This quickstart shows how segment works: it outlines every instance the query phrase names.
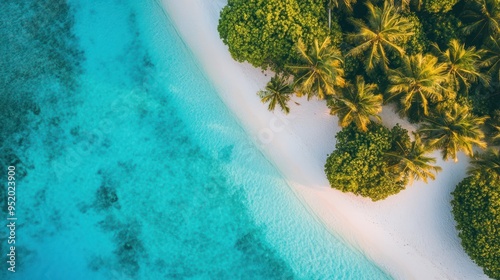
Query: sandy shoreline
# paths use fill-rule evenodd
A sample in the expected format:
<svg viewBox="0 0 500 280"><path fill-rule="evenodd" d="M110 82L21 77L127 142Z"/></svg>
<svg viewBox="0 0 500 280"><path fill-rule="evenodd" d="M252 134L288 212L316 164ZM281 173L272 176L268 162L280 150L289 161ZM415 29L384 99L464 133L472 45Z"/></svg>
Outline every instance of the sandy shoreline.
<svg viewBox="0 0 500 280"><path fill-rule="evenodd" d="M336 118L329 115L324 102L294 99L301 105L291 104L291 114L285 118L279 113L269 113L255 93L264 86L270 77L251 67L234 61L220 39L216 29L220 10L225 4L226 0L159 0L169 15L179 33L195 55L203 68L216 87L223 101L239 119L250 136L254 137L254 141L283 174L296 194L312 212L328 227L361 251L387 272L398 279L488 279L477 265L470 260L461 247L455 228L455 223L451 214L450 193L461 179L465 177L467 161L463 154L459 159L459 163L437 161L443 169L436 180L427 185L419 181L398 195L377 203L330 189L322 169L327 155L334 149L334 135L339 129ZM384 108L383 118L385 124L392 126L397 122L402 123L388 108ZM409 124L403 122L403 127L412 128Z"/></svg>

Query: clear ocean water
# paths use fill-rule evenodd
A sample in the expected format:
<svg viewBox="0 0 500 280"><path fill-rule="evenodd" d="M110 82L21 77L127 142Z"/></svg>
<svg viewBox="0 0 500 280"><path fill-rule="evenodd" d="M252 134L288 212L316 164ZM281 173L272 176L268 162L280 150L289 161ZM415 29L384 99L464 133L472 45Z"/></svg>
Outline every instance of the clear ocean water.
<svg viewBox="0 0 500 280"><path fill-rule="evenodd" d="M250 141L248 136L218 97L214 88L176 32L168 17L154 0L70 0L7 0L1 2L0 45L0 115L2 122L0 141L2 186L6 186L7 165L16 165L16 273L7 272L7 229L3 226L0 239L2 261L0 279L71 279L368 279L373 280L390 278L362 254L348 246L325 229L300 203L279 173ZM6 187L2 187L2 218L6 224Z"/></svg>

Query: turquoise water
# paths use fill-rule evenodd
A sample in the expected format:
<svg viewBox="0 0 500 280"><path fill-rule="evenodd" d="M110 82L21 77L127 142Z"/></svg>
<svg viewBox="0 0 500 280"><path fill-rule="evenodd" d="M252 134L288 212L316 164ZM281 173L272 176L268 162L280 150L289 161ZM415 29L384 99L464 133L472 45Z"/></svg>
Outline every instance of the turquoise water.
<svg viewBox="0 0 500 280"><path fill-rule="evenodd" d="M12 163L18 169L17 186L16 273L7 272L5 262L0 273L0 279L366 279L386 279L390 278L361 254L346 245L323 227L300 203L279 173L254 146L248 136L225 106L189 51L178 36L168 17L154 1L105 0L101 1L3 1L0 8L5 19L0 25L2 64L1 116L5 123L1 134L2 170ZM7 239L1 238L2 256L7 252ZM2 205L2 217L7 215ZM5 190L0 196L5 200Z"/></svg>

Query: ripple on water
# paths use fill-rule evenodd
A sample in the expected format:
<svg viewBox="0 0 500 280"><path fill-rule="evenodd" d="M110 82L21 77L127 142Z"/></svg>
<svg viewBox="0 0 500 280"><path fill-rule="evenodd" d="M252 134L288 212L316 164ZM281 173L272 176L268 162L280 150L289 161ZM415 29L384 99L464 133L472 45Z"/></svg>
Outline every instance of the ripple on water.
<svg viewBox="0 0 500 280"><path fill-rule="evenodd" d="M0 161L15 162L24 173L18 195L20 224L18 234L23 237L19 245L19 271L13 279L264 279L335 278L335 268L347 269L351 260L359 264L352 275L364 275L363 268L373 280L385 278L370 262L354 253L348 260L336 261L331 245L342 246L307 214L289 191L279 174L252 145L247 136L221 102L184 45L153 1L142 2L105 0L92 3L81 0L66 1L62 0L24 1L4 1L0 7L9 18L0 28L1 35L18 48L4 77L20 77L12 83L2 84L13 93L7 96L1 92L1 102L14 102L18 109L11 125L0 132L3 141ZM307 266L312 254L318 262L312 267ZM281 232L280 238L270 238L272 232ZM304 232L297 230L297 225L303 222ZM0 48L4 51L11 47L1 43ZM0 114L13 114L2 107ZM152 46L162 46L161 54ZM295 247L282 248L289 243ZM341 251L352 252L344 246Z"/></svg>

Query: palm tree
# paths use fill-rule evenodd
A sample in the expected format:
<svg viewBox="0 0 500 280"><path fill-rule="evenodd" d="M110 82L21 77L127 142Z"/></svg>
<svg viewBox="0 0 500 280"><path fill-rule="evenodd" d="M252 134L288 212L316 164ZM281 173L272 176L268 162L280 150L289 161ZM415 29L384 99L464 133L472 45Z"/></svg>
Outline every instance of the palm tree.
<svg viewBox="0 0 500 280"><path fill-rule="evenodd" d="M480 71L480 64L481 58L484 53L483 51L476 51L476 47L466 48L464 44L460 44L458 40L454 39L449 42L449 47L446 51L442 51L437 44L432 44L438 53L439 60L447 65L447 70L451 84L457 91L461 89L467 92L471 84L480 81L487 86L489 78Z"/></svg>
<svg viewBox="0 0 500 280"><path fill-rule="evenodd" d="M500 176L500 154L499 150L489 149L484 153L478 154L475 158L470 161L471 165L469 168L468 173L470 174L474 173L478 171L493 174Z"/></svg>
<svg viewBox="0 0 500 280"><path fill-rule="evenodd" d="M319 45L317 38L314 41L314 45L309 51L301 39L298 43L297 48L301 60L299 65L291 66L287 66L294 74L294 85L298 96L307 95L309 101L314 95L320 99L324 99L326 95L334 95L336 92L336 87L343 87L345 84L344 76L344 71L342 67L343 61L340 51L332 45L329 36Z"/></svg>
<svg viewBox="0 0 500 280"><path fill-rule="evenodd" d="M474 0L467 6L472 7L461 14L466 24L463 29L465 34L469 35L473 34L473 42L480 41L482 39L497 35L500 30L500 5L498 0Z"/></svg>
<svg viewBox="0 0 500 280"><path fill-rule="evenodd" d="M352 5L356 3L358 1L356 0L328 0L328 4L329 20L329 29L331 26L331 13L332 9L336 8L341 10L350 14L353 10L353 9Z"/></svg>
<svg viewBox="0 0 500 280"><path fill-rule="evenodd" d="M401 16L393 5L386 1L382 9L373 5L371 2L367 2L368 14L368 18L366 23L360 20L353 20L352 22L358 31L347 36L357 45L347 53L354 56L365 54L366 56L365 66L368 71L372 71L377 66L381 66L384 71L387 69L388 61L387 52L394 52L400 55L404 55L404 51L402 44L405 38L414 34L412 30L414 25L407 19Z"/></svg>
<svg viewBox="0 0 500 280"><path fill-rule="evenodd" d="M496 125L492 125L493 131L490 136L490 143L494 144L492 145L500 144L500 126Z"/></svg>
<svg viewBox="0 0 500 280"><path fill-rule="evenodd" d="M472 114L468 107L456 103L447 110L438 110L436 114L430 117L425 119L425 121L418 130L418 132L430 147L442 150L443 159L453 158L455 162L458 161L457 152L462 151L469 156L474 156L473 147L477 146L481 148L486 148L486 142L483 141L484 137L484 133L481 129L481 125L483 125L487 117L477 117Z"/></svg>
<svg viewBox="0 0 500 280"><path fill-rule="evenodd" d="M401 114L419 120L424 116L429 116L429 105L443 100L447 91L445 84L447 82L446 67L445 63L438 63L438 59L431 55L426 55L419 54L402 58L402 66L397 69L389 71L389 85L387 89L388 100L395 98L400 98L399 104L401 108Z"/></svg>
<svg viewBox="0 0 500 280"><path fill-rule="evenodd" d="M262 103L269 103L268 110L273 112L277 104L279 105L282 111L286 114L290 113L290 109L287 104L290 99L291 94L294 92L292 86L288 83L288 79L282 75L275 75L271 79L266 86L265 90L262 90L257 93L261 99Z"/></svg>
<svg viewBox="0 0 500 280"><path fill-rule="evenodd" d="M500 82L500 36L494 37L490 37L485 45L485 49L486 53L482 62L480 66L487 68L487 72L494 82Z"/></svg>
<svg viewBox="0 0 500 280"><path fill-rule="evenodd" d="M416 11L420 11L421 5L423 4L422 1L424 0L388 0L390 3L391 4L400 9L401 11L408 12L410 11L410 6L415 7Z"/></svg>
<svg viewBox="0 0 500 280"><path fill-rule="evenodd" d="M363 131L368 131L368 125L371 121L372 118L380 122L381 118L377 114L382 111L382 107L383 99L382 95L376 93L377 89L377 84L365 84L364 79L360 76L356 76L356 85L349 84L342 92L341 96L332 99L328 101L328 105L331 110L331 115L338 115L339 119L339 125L342 127L346 127L353 122L355 123L358 128Z"/></svg>
<svg viewBox="0 0 500 280"><path fill-rule="evenodd" d="M389 160L397 162L389 168L396 174L400 174L408 177L411 183L415 180L422 180L426 183L429 178L433 180L435 179L435 174L443 169L442 168L432 164L436 163L436 159L425 155L433 150L430 147L424 144L418 134L414 133L415 140L413 141L408 149L404 148L399 142L397 151L385 153Z"/></svg>

